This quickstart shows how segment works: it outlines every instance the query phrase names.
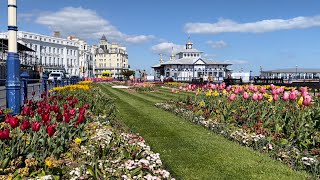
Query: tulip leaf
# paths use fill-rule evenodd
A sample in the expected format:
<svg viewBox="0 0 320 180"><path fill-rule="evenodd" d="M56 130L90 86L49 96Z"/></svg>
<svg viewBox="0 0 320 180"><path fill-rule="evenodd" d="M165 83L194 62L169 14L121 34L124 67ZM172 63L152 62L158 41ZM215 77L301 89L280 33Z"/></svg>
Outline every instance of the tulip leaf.
<svg viewBox="0 0 320 180"><path fill-rule="evenodd" d="M4 169L6 168L8 164L10 159L9 158L8 156L7 158L2 161L1 168Z"/></svg>

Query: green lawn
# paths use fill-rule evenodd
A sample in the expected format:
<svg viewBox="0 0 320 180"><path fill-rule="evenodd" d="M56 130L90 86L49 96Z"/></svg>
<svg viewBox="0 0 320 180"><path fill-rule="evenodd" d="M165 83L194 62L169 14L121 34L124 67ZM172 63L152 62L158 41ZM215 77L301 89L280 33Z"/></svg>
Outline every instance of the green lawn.
<svg viewBox="0 0 320 180"><path fill-rule="evenodd" d="M302 172L295 172L285 165L273 160L265 155L241 146L218 135L200 126L195 125L180 118L171 113L162 110L155 107L154 103L173 98L170 96L179 96L179 94L170 94L171 92L165 90L161 90L162 93L166 93L167 95L159 93L130 93L126 90L114 89L104 83L100 85L106 93L115 98L116 105L119 110L118 118L134 132L142 135L151 147L153 151L160 153L162 159L165 165L177 179L306 179L307 175Z"/></svg>

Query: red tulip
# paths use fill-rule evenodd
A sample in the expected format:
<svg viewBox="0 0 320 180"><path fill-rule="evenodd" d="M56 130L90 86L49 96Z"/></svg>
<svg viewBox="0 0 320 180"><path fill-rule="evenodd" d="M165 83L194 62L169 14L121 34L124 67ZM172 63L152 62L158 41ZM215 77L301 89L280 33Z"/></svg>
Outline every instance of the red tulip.
<svg viewBox="0 0 320 180"><path fill-rule="evenodd" d="M89 107L89 104L84 104L83 108L84 107L86 109L90 108Z"/></svg>
<svg viewBox="0 0 320 180"><path fill-rule="evenodd" d="M45 112L46 113L41 114L42 120L44 124L48 124L50 120L50 114Z"/></svg>
<svg viewBox="0 0 320 180"><path fill-rule="evenodd" d="M19 122L20 120L16 117L12 117L9 119L9 123L12 128L15 128L19 126Z"/></svg>
<svg viewBox="0 0 320 180"><path fill-rule="evenodd" d="M64 110L68 109L68 105L66 104L63 105Z"/></svg>
<svg viewBox="0 0 320 180"><path fill-rule="evenodd" d="M69 123L71 118L68 112L65 112L64 114L64 118L66 123Z"/></svg>
<svg viewBox="0 0 320 180"><path fill-rule="evenodd" d="M70 115L74 116L76 114L76 110L74 109L70 109L69 112Z"/></svg>
<svg viewBox="0 0 320 180"><path fill-rule="evenodd" d="M85 118L84 119L84 114L80 114L76 123L75 124L76 127L78 124L83 123Z"/></svg>
<svg viewBox="0 0 320 180"><path fill-rule="evenodd" d="M30 122L28 121L30 120L24 120L21 125L20 128L22 131L29 129L31 126Z"/></svg>
<svg viewBox="0 0 320 180"><path fill-rule="evenodd" d="M31 126L32 130L36 132L40 130L41 125L40 122L33 122Z"/></svg>
<svg viewBox="0 0 320 180"><path fill-rule="evenodd" d="M85 108L79 108L79 114L84 114L85 112Z"/></svg>
<svg viewBox="0 0 320 180"><path fill-rule="evenodd" d="M7 114L5 117L5 122L8 123L9 123L10 119L12 116L11 114Z"/></svg>
<svg viewBox="0 0 320 180"><path fill-rule="evenodd" d="M73 101L74 105L75 104L78 102L78 98L74 98Z"/></svg>
<svg viewBox="0 0 320 180"><path fill-rule="evenodd" d="M63 115L60 113L58 113L56 117L56 120L59 122L63 121Z"/></svg>
<svg viewBox="0 0 320 180"><path fill-rule="evenodd" d="M0 130L0 139L4 139L3 140L5 139L9 139L10 134L10 130L6 128L4 130Z"/></svg>
<svg viewBox="0 0 320 180"><path fill-rule="evenodd" d="M3 110L1 108L0 110L0 115L4 114L3 113Z"/></svg>
<svg viewBox="0 0 320 180"><path fill-rule="evenodd" d="M43 113L42 112L42 108L40 107L38 107L37 112L39 114Z"/></svg>
<svg viewBox="0 0 320 180"><path fill-rule="evenodd" d="M47 127L46 131L49 137L53 136L54 132L55 134L56 128L56 126L57 125L53 124L48 126Z"/></svg>
<svg viewBox="0 0 320 180"><path fill-rule="evenodd" d="M29 115L30 111L30 107L28 106L24 106L21 114L24 115Z"/></svg>
<svg viewBox="0 0 320 180"><path fill-rule="evenodd" d="M32 94L33 97L35 95L35 91L33 91Z"/></svg>

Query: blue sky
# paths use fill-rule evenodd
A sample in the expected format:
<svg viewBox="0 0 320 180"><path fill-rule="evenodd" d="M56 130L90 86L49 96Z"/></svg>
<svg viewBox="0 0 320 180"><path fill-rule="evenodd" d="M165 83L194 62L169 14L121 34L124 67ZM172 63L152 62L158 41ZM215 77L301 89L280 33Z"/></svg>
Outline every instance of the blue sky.
<svg viewBox="0 0 320 180"><path fill-rule="evenodd" d="M91 44L97 44L102 34L106 34L108 40L117 42L127 46L129 55L129 62L133 68L146 69L150 72L151 66L158 63L160 53L169 55L172 45L177 52L187 41L189 33L195 48L204 52L206 58L218 61L225 61L233 63L232 69L247 71L251 70L257 75L261 65L263 69L289 68L297 66L307 68L320 68L319 58L320 52L320 1L314 0L231 0L189 0L181 1L163 0L159 1L141 0L134 1L130 0L123 1L89 0L18 0L18 26L19 30L51 35L54 30L60 30L64 36L75 35L86 40ZM0 4L0 11L4 13L0 17L0 31L7 31L7 1L2 0Z"/></svg>

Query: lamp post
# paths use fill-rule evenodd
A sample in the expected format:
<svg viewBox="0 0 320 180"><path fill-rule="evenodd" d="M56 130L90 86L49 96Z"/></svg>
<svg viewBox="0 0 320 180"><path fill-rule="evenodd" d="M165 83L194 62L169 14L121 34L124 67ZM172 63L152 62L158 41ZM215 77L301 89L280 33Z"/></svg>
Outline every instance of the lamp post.
<svg viewBox="0 0 320 180"><path fill-rule="evenodd" d="M8 0L8 44L7 67L6 90L6 104L7 108L10 108L13 112L13 114L17 114L20 113L21 94L20 71L20 62L19 55L17 52L17 30L18 32L17 23L17 9L16 0Z"/></svg>
<svg viewBox="0 0 320 180"><path fill-rule="evenodd" d="M298 66L296 64L296 79L298 79L297 68Z"/></svg>

